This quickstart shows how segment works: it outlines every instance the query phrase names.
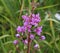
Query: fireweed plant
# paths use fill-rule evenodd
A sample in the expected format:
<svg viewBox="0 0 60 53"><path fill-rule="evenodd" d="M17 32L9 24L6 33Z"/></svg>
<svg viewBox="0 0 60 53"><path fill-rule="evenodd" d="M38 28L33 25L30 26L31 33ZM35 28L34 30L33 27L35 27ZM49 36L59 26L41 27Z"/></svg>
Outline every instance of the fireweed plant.
<svg viewBox="0 0 60 53"><path fill-rule="evenodd" d="M39 13L37 14L26 15L28 14L24 15L22 15L23 22L23 26L18 26L16 30L17 32L17 34L15 36L20 39L22 39L23 44L26 45L27 45L28 49L27 48L27 53L30 53L30 46L32 42L35 38L37 36L40 38L38 39L44 40L45 38L45 36L41 35L42 30L42 26L39 26L39 24L41 21L41 19ZM20 42L18 40L14 40L13 44L14 42L14 45L16 45ZM34 44L34 48L38 48L40 46L38 44ZM24 40L23 37L26 36L26 38Z"/></svg>

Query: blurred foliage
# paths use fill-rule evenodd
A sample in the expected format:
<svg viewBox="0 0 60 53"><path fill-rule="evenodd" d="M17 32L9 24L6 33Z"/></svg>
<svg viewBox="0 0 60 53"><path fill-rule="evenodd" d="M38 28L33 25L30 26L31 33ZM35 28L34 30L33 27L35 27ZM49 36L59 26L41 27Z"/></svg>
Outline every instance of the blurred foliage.
<svg viewBox="0 0 60 53"><path fill-rule="evenodd" d="M32 6L31 5L31 1L33 0L0 0L0 53L15 53L16 52L16 48L15 47L12 43L13 40L16 39L15 36L16 32L16 28L18 25L22 25L22 18L21 18L23 14L29 13L31 10ZM41 48L40 47L40 51L38 50L39 51L35 50L37 51L33 50L33 48L31 48L32 50L31 49L32 52L31 53L35 51L35 53L60 53L60 21L58 20L54 17L55 13L56 13L60 12L60 0L34 0L35 3L39 3L38 7L37 5L34 11L34 13L40 13L41 21L42 19L41 23L38 23L43 26L43 30L42 34L46 36L46 40L42 41L38 41L39 44ZM23 43L21 43L21 40L19 45L21 53L25 53L26 48L25 50L23 46ZM45 16L50 15L48 18ZM38 40L37 38L36 40ZM23 52L23 48L24 50Z"/></svg>

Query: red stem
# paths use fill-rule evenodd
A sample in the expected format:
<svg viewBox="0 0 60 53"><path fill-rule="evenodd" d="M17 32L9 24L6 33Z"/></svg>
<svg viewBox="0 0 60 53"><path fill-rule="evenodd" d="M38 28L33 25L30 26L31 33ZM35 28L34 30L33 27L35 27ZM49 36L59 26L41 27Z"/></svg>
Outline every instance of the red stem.
<svg viewBox="0 0 60 53"><path fill-rule="evenodd" d="M27 53L30 53L30 43L31 45L30 35L28 35L28 44Z"/></svg>

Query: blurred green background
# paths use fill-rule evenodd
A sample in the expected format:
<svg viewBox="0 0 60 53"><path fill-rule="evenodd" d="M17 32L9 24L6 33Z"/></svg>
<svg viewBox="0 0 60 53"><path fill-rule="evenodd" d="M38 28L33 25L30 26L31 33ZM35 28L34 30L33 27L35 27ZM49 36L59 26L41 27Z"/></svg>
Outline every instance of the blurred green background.
<svg viewBox="0 0 60 53"><path fill-rule="evenodd" d="M22 18L21 18L23 14L29 13L28 14L33 11L31 11L32 9L31 10L32 6L31 3L33 0L0 0L0 53L17 53L15 47L12 42L14 42L12 41L16 39L15 36L16 32L16 28L18 25L22 25ZM35 3L34 6L35 6L34 13L40 13L41 20L42 20L40 24L41 25L43 26L43 30L42 34L46 36L46 40L42 41L36 41L38 42L40 46L43 46L39 49L42 51L37 50L35 53L60 53L60 21L55 18L55 14L58 13L60 13L60 0L34 0ZM21 40L19 45L21 53L27 53L25 52L26 48L25 50L24 47L23 43L21 43ZM35 50L31 49L31 53L33 53L33 51ZM49 17L46 17L47 16Z"/></svg>

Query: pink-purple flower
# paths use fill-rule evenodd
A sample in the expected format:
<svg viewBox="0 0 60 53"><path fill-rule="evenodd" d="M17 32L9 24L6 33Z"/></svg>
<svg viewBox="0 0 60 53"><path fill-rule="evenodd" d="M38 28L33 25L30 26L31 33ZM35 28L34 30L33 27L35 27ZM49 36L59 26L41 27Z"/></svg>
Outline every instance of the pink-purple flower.
<svg viewBox="0 0 60 53"><path fill-rule="evenodd" d="M18 38L20 38L20 34L18 34L14 35Z"/></svg>
<svg viewBox="0 0 60 53"><path fill-rule="evenodd" d="M29 20L29 16L27 15L23 15L22 18L23 20L28 22Z"/></svg>
<svg viewBox="0 0 60 53"><path fill-rule="evenodd" d="M38 35L40 36L42 31L42 26L35 28L34 30L37 34Z"/></svg>
<svg viewBox="0 0 60 53"><path fill-rule="evenodd" d="M18 33L22 32L21 31L21 27L19 25L16 30L17 30Z"/></svg>
<svg viewBox="0 0 60 53"><path fill-rule="evenodd" d="M40 36L40 38L41 40L45 40L45 36Z"/></svg>
<svg viewBox="0 0 60 53"><path fill-rule="evenodd" d="M17 45L19 43L18 40L14 40L13 43L15 45Z"/></svg>
<svg viewBox="0 0 60 53"><path fill-rule="evenodd" d="M30 39L33 40L34 40L34 35L32 34L30 34Z"/></svg>
<svg viewBox="0 0 60 53"><path fill-rule="evenodd" d="M26 39L22 41L24 44L28 44L28 40Z"/></svg>
<svg viewBox="0 0 60 53"><path fill-rule="evenodd" d="M36 44L35 43L34 48L38 48L39 46L40 45Z"/></svg>
<svg viewBox="0 0 60 53"><path fill-rule="evenodd" d="M28 15L27 14L22 16L23 22L23 26L18 26L16 30L17 30L17 32L16 37L19 38L21 34L21 33L25 35L26 33L26 39L24 41L22 38L22 42L25 44L28 44L28 35L30 35L29 39L30 37L30 40L34 40L35 38L35 34L34 34L35 32L38 36L39 34L40 39L43 40L45 39L45 36L40 36L42 31L42 26L37 25L40 23L38 22L41 22L40 16L38 12L38 14L34 14ZM14 40L14 42L13 42L15 45L18 44L18 40ZM39 46L40 45L36 44L35 43L34 48L38 48ZM23 36L22 37L23 39Z"/></svg>
<svg viewBox="0 0 60 53"><path fill-rule="evenodd" d="M22 26L18 26L17 29L18 34L19 33L22 32L22 33L26 31L26 27Z"/></svg>
<svg viewBox="0 0 60 53"><path fill-rule="evenodd" d="M38 23L41 21L40 18L39 14L32 14L32 16L30 24L36 26L38 26Z"/></svg>
<svg viewBox="0 0 60 53"><path fill-rule="evenodd" d="M27 30L29 32L31 32L31 27L33 26L37 27L35 26L38 26L38 24L41 20L39 14L40 13L36 14L31 14L31 16L25 15L22 16L22 18L24 22L22 23L24 23L22 27L20 26L17 27L17 31L18 33L21 32L25 32ZM39 26L36 30L35 28L35 33L36 31L39 36L41 31L42 31L40 26L40 29Z"/></svg>

